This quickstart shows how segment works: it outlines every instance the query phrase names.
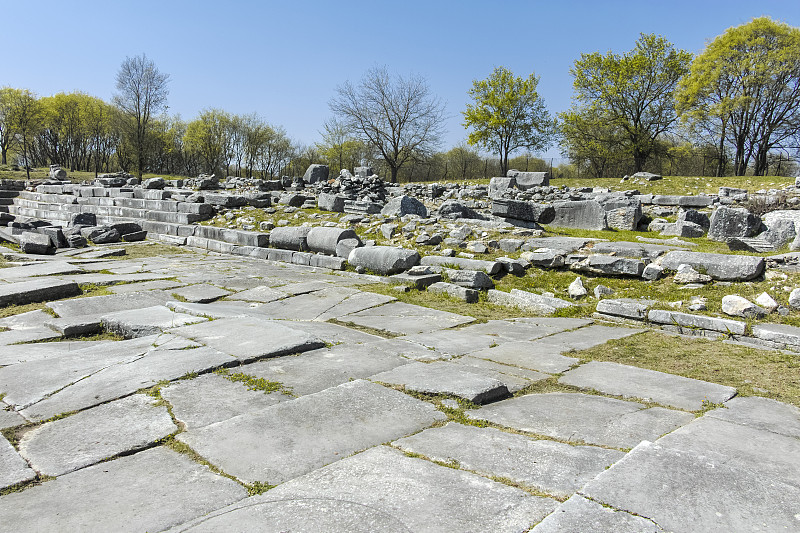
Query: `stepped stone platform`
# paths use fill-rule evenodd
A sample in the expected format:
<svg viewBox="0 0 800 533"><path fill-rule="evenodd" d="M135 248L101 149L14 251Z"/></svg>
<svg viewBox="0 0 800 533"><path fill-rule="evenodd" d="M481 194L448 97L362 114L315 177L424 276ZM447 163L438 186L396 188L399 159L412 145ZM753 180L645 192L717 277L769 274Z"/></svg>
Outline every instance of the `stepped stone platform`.
<svg viewBox="0 0 800 533"><path fill-rule="evenodd" d="M45 307L0 320L0 531L186 531L440 532L665 531L797 531L800 527L800 409L765 398L738 397L732 388L614 363L582 362L575 352L643 331L585 319L534 317L486 321L398 302L393 297L364 292L358 286L375 280L313 267L237 256L186 253L142 258L85 259L64 254L0 269L0 294L33 294ZM108 283L108 295L73 299L70 291L76 279ZM124 340L71 338L64 333L80 325L115 330ZM543 379L561 387L558 392L535 392Z"/></svg>

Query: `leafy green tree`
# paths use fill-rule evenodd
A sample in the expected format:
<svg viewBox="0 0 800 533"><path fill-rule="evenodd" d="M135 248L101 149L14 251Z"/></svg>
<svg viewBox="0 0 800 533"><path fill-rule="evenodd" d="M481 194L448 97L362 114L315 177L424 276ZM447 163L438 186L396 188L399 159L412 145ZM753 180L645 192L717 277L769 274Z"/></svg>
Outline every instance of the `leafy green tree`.
<svg viewBox="0 0 800 533"><path fill-rule="evenodd" d="M8 164L8 154L17 142L17 137L12 120L13 116L13 104L19 97L22 92L21 90L9 87L0 88L0 164L4 165Z"/></svg>
<svg viewBox="0 0 800 533"><path fill-rule="evenodd" d="M754 174L763 175L767 171L770 151L795 137L800 129L800 29L764 16L739 26L730 28L707 45L704 51L692 61L690 73L681 81L676 97L677 104L682 116L693 128L715 134L720 153L728 143L733 146L735 174L744 176L752 159L754 163Z"/></svg>
<svg viewBox="0 0 800 533"><path fill-rule="evenodd" d="M374 148L390 169L392 183L397 182L398 171L404 165L421 154L429 154L439 144L444 116L444 107L439 100L432 96L426 82L420 77L392 77L385 68L371 68L357 86L348 82L336 88L336 95L329 103L329 107L336 117L361 140Z"/></svg>
<svg viewBox="0 0 800 533"><path fill-rule="evenodd" d="M470 145L478 145L499 154L501 171L504 176L508 170L508 158L510 153L522 148L532 151L542 150L550 144L554 135L555 125L546 108L544 101L537 91L539 78L532 73L527 79L516 76L509 70L501 66L495 68L491 76L484 80L475 80L469 94L473 101L463 113L465 119L464 127L472 130L467 138Z"/></svg>
<svg viewBox="0 0 800 533"><path fill-rule="evenodd" d="M42 105L33 93L28 90L22 90L12 94L10 105L10 118L11 130L15 132L22 149L21 153L26 169L27 179L30 179L30 151L34 139L43 126L45 113Z"/></svg>
<svg viewBox="0 0 800 533"><path fill-rule="evenodd" d="M226 164L231 144L230 126L231 116L227 113L218 109L210 109L201 112L198 118L188 123L185 136L185 142L187 149L198 154L202 163L204 171L210 173L221 173Z"/></svg>
<svg viewBox="0 0 800 533"><path fill-rule="evenodd" d="M625 139L633 158L635 172L642 170L649 157L653 154L659 137L670 129L676 120L676 115L673 98L677 83L688 70L692 57L689 52L678 50L665 38L651 34L642 34L632 50L622 54L608 53L604 55L597 52L581 55L570 71L574 78L574 100L580 115L604 117L612 127L624 132Z"/></svg>
<svg viewBox="0 0 800 533"><path fill-rule="evenodd" d="M559 115L559 131L563 153L582 174L586 173L596 178L613 177L625 173L625 163L632 157L624 130L616 125L597 108L589 106L574 106L569 110Z"/></svg>
<svg viewBox="0 0 800 533"><path fill-rule="evenodd" d="M474 178L481 176L483 169L483 162L478 152L463 143L461 143L445 153L446 166L444 178L459 178L461 179Z"/></svg>

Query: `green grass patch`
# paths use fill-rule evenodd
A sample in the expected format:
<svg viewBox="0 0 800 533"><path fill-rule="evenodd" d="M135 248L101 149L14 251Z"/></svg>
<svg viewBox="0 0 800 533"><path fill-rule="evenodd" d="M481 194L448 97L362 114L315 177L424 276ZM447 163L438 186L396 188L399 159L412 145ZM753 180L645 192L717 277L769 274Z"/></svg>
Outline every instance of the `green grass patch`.
<svg viewBox="0 0 800 533"><path fill-rule="evenodd" d="M267 394L277 392L291 396L293 395L291 389L276 381L272 381L262 378L240 372L232 373L228 368L222 368L213 372L235 383L239 383L245 386L250 390L257 391L261 391Z"/></svg>

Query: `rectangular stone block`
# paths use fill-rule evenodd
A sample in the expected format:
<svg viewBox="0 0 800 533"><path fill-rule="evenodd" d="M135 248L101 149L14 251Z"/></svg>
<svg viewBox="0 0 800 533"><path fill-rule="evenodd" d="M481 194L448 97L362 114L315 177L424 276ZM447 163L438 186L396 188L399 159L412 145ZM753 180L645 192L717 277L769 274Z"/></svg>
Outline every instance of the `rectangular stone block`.
<svg viewBox="0 0 800 533"><path fill-rule="evenodd" d="M675 325L690 328L698 328L738 335L744 335L746 326L744 322L728 319L717 318L665 310L651 310L648 314L648 320L653 323L671 325Z"/></svg>

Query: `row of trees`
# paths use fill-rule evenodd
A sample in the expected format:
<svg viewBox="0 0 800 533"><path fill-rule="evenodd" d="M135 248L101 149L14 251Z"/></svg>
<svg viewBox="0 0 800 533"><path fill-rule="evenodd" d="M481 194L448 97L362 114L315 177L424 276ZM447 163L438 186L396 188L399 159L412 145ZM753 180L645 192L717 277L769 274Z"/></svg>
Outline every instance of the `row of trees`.
<svg viewBox="0 0 800 533"><path fill-rule="evenodd" d="M11 153L27 168L55 163L70 169L95 172L117 170L142 174L146 171L182 175L196 175L202 172L232 173L272 178L284 169L297 151L282 127L271 125L255 114L241 116L214 109L205 110L194 120L185 123L179 116L166 115L168 76L159 72L153 63L144 56L124 60L117 77L117 91L111 103L80 92L38 98L26 89L0 88L0 164L7 165Z"/></svg>
<svg viewBox="0 0 800 533"><path fill-rule="evenodd" d="M696 58L660 36L642 34L628 53L583 53L572 68L574 92L571 109L552 117L537 89L538 76L519 77L505 67L497 67L487 79L474 81L463 116L468 143L440 153L445 108L421 77L391 76L386 68L371 68L359 82L341 84L328 104L334 117L324 124L321 142L307 147L292 143L282 128L271 125L256 115L235 116L218 109L207 109L189 123L165 114L169 77L144 56L125 59L117 75L116 93L110 104L80 92L39 98L24 89L0 89L0 152L4 165L12 151L28 166L55 163L83 170L119 168L128 171L195 175L200 171L251 176L300 175L309 163L328 162L333 171L368 164L393 181L411 178L487 177L518 165L511 157L524 149L528 168L531 155L558 142L571 164L558 170L564 174L610 178L647 169L670 174L764 174L793 168L783 162L800 151L800 29L762 17L722 33ZM476 148L495 154L490 160L480 155Z"/></svg>
<svg viewBox="0 0 800 533"><path fill-rule="evenodd" d="M622 54L583 54L572 69L575 93L573 108L560 115L560 130L565 153L574 163L595 176L618 175L632 158L634 171L642 170L652 160L674 159L689 154L702 154L704 163L712 158L713 173L720 176L728 174L743 175L750 170L757 176L780 170L781 162L800 151L800 29L762 17L743 25L729 29L708 44L704 51L694 58L688 52L676 49L662 37L643 34L632 51Z"/></svg>
<svg viewBox="0 0 800 533"><path fill-rule="evenodd" d="M598 177L611 177L646 170L689 172L744 175L750 168L756 176L780 170L783 157L800 152L800 29L763 17L727 31L710 43L699 56L677 49L662 36L642 34L630 52L583 53L570 70L574 80L573 104L569 110L551 117L537 88L540 79L534 74L520 78L504 67L497 67L487 79L474 81L469 93L471 100L463 114L469 144L496 154L500 172L509 170L509 155L522 149L536 153L558 141L572 165L563 171ZM393 182L404 166L442 167L443 155L432 153L440 134L442 107L419 78L391 80L385 69L371 69L357 86L347 83L339 87L329 107L353 137L374 150L390 169ZM784 165L786 171L796 167Z"/></svg>

